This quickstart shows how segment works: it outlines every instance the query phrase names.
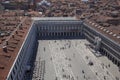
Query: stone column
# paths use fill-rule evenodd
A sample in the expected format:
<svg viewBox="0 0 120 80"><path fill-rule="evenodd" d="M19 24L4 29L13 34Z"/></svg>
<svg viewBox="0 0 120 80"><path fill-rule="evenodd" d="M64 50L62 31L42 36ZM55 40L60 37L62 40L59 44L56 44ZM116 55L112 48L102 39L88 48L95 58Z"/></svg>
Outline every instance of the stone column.
<svg viewBox="0 0 120 80"><path fill-rule="evenodd" d="M70 31L68 36L70 37Z"/></svg>

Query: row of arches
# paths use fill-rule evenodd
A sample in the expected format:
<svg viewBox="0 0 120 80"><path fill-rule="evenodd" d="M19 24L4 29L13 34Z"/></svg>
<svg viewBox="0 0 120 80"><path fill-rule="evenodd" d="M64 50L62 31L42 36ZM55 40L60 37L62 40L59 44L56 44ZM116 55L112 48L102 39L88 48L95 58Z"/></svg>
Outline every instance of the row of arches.
<svg viewBox="0 0 120 80"><path fill-rule="evenodd" d="M104 45L104 46L101 46L100 51L102 55L106 56L109 60L111 60L113 63L120 67L120 60L116 59L116 57L114 55L111 55L111 54L114 54L108 50L107 46ZM86 39L93 44L94 43L94 38L90 36L90 34L87 33L84 33ZM103 44L102 45L103 45Z"/></svg>
<svg viewBox="0 0 120 80"><path fill-rule="evenodd" d="M81 32L39 32L38 35L40 39L44 38L42 39L47 38L79 38L81 34Z"/></svg>
<svg viewBox="0 0 120 80"><path fill-rule="evenodd" d="M112 55L110 55L110 52L108 50L100 48L100 51L102 55L107 56L108 59L110 60L119 67L120 67L120 61L119 61Z"/></svg>

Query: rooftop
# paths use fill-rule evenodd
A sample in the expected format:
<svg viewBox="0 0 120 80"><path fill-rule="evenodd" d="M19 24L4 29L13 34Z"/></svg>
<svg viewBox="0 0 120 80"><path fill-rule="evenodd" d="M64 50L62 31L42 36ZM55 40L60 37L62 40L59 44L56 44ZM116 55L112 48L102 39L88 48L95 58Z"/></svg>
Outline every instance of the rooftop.
<svg viewBox="0 0 120 80"><path fill-rule="evenodd" d="M94 28L98 31L102 33L118 43L120 43L120 23L119 25L120 21L120 1L118 0L99 0L93 1L95 0L90 0L86 2L83 2L79 0L73 1L75 0L56 0L58 1L54 0L48 0L51 2L51 6L49 8L45 6L42 6L44 7L44 11L42 11L42 9L43 8L39 8L37 9L43 12L43 14L44 16L53 17L77 17L75 18L85 20L86 24L87 24ZM101 27L98 27L99 26Z"/></svg>
<svg viewBox="0 0 120 80"><path fill-rule="evenodd" d="M1 28L1 32L0 41L1 39L0 48L0 80L5 80L10 69L13 64L14 61L24 40L26 35L28 32L29 28L31 24L31 22L30 18L23 16L11 16L14 13L10 12L10 14L7 14L6 12L6 14L2 14L1 19L0 17L1 21L0 22L3 26L0 27ZM5 19L8 23L8 20L9 22L9 25L6 25L7 23L2 23L5 22ZM10 17L2 16L5 15L6 15ZM13 23L13 25L10 25L11 24ZM8 31L9 33L9 34L7 33ZM20 18L21 17L23 18Z"/></svg>

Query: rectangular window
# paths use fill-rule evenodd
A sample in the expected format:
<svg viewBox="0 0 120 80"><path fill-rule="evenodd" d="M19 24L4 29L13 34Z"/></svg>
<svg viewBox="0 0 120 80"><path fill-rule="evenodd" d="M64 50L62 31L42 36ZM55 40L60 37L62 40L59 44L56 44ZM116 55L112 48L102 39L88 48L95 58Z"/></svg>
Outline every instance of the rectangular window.
<svg viewBox="0 0 120 80"><path fill-rule="evenodd" d="M11 80L13 80L13 76L11 74Z"/></svg>
<svg viewBox="0 0 120 80"><path fill-rule="evenodd" d="M15 75L15 67L13 70L13 75Z"/></svg>
<svg viewBox="0 0 120 80"><path fill-rule="evenodd" d="M17 70L17 66L18 64L16 62L15 67L16 71Z"/></svg>

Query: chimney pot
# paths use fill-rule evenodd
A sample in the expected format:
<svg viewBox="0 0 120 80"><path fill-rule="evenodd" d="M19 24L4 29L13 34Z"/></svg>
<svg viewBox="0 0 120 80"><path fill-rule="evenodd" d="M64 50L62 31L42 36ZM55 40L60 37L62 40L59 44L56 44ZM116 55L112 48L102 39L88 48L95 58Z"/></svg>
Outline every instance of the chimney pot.
<svg viewBox="0 0 120 80"><path fill-rule="evenodd" d="M4 46L3 49L3 51L7 53L7 46Z"/></svg>

